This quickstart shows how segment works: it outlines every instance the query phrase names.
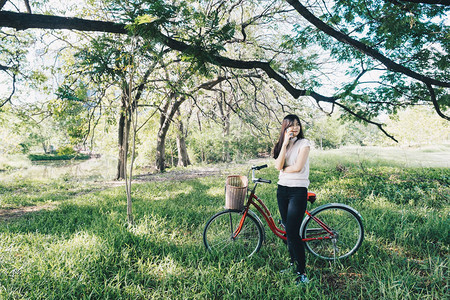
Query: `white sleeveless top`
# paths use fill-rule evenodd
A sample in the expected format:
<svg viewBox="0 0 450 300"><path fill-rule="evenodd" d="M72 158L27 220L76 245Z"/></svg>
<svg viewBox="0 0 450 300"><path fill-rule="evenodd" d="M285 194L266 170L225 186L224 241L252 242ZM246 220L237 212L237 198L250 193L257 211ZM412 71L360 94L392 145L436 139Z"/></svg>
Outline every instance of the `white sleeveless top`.
<svg viewBox="0 0 450 300"><path fill-rule="evenodd" d="M292 187L308 187L310 182L309 179L309 155L303 168L300 172L290 173L286 173L281 170L279 174L279 179L278 184L283 186ZM298 157L301 148L308 146L310 146L310 141L306 139L301 139L297 141L296 137L289 142L287 148L284 167L294 165Z"/></svg>

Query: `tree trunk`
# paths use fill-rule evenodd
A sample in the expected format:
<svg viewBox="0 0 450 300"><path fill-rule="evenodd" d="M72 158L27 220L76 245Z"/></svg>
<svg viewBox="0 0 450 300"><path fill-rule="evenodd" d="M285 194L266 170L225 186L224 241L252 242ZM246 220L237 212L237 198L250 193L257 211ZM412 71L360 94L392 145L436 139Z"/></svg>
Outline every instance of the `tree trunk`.
<svg viewBox="0 0 450 300"><path fill-rule="evenodd" d="M167 132L169 127L166 121L167 117L167 115L170 103L170 98L168 98L163 105L163 106L160 117L159 128L157 134L156 157L156 168L159 172L163 172L165 169L165 140Z"/></svg>
<svg viewBox="0 0 450 300"><path fill-rule="evenodd" d="M163 172L165 169L165 141L168 130L175 114L181 104L185 101L185 97L181 97L177 101L177 94L171 93L167 100L164 104L161 113L160 122L160 126L157 135L156 158L156 168L159 172Z"/></svg>
<svg viewBox="0 0 450 300"><path fill-rule="evenodd" d="M226 99L226 93L222 91L218 103L218 107L220 115L222 127L223 146L222 153L222 158L223 162L227 162L231 161L230 150L229 152L230 129L231 107L227 104ZM222 90L222 83L219 83L220 90Z"/></svg>
<svg viewBox="0 0 450 300"><path fill-rule="evenodd" d="M187 150L185 139L185 134L181 117L180 111L179 108L177 112L178 117L178 121L177 142L178 161L177 166L185 167L191 164L190 161Z"/></svg>
<svg viewBox="0 0 450 300"><path fill-rule="evenodd" d="M227 119L227 123L225 123L225 125L223 129L223 161L225 162L229 162L231 161L230 150L229 152L230 145L229 147L230 130L230 126L229 119Z"/></svg>
<svg viewBox="0 0 450 300"><path fill-rule="evenodd" d="M127 104L127 96L123 94L122 99L122 104L120 118L119 120L118 139L119 155L118 160L116 180L120 180L125 179L126 169L126 156L128 152L129 143L128 139L130 128L130 118L129 120L130 113L126 113L127 107L126 102Z"/></svg>
<svg viewBox="0 0 450 300"><path fill-rule="evenodd" d="M165 169L165 139L167 131L160 127L158 131L157 137L156 156L156 168L159 172L163 172Z"/></svg>
<svg viewBox="0 0 450 300"><path fill-rule="evenodd" d="M202 131L202 126L200 117L200 113L198 110L196 116L197 117L197 121L200 134ZM205 149L201 148L200 158L202 163L205 161L205 157L204 150Z"/></svg>
<svg viewBox="0 0 450 300"><path fill-rule="evenodd" d="M143 78L141 83L138 87L136 94L133 102L128 94L129 84L125 82L123 83L126 87L123 95L121 101L121 112L119 122L118 135L118 139L119 155L118 160L116 180L120 180L125 179L126 171L126 155L128 155L129 143L129 136L131 124L131 114L135 112L137 108L138 101L141 97L143 91L145 87L145 84L153 69L152 67L149 67L146 72ZM126 111L128 106L128 112Z"/></svg>

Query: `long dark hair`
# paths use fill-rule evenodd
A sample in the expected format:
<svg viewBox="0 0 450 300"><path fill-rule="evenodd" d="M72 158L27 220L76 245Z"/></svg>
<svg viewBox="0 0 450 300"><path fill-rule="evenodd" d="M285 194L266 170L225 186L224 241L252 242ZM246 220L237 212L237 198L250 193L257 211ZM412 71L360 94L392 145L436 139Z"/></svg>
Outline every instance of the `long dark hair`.
<svg viewBox="0 0 450 300"><path fill-rule="evenodd" d="M298 139L302 139L304 138L303 129L300 120L298 116L293 114L288 114L283 120L281 128L280 135L278 141L275 145L274 147L273 158L277 159L281 150L281 148L283 144L286 130L293 125L296 120L300 125L300 131L298 135L297 136Z"/></svg>

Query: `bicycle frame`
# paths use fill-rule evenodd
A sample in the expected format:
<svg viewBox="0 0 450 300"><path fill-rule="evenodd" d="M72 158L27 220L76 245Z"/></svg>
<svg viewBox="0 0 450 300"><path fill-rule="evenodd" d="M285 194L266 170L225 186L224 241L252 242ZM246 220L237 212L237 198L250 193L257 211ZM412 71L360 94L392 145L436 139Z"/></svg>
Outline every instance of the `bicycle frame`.
<svg viewBox="0 0 450 300"><path fill-rule="evenodd" d="M249 195L247 203L244 207L243 214L238 227L234 233L232 238L236 238L239 234L241 230L251 205L253 205L264 218L269 227L274 234L278 237L284 240L287 240L286 231L277 227L273 218L268 208L260 198L255 195L255 191L258 184L256 181L255 184ZM316 217L311 215L309 211L306 210L305 213L322 227L329 235L325 236L305 238L301 239L306 242L314 240L334 239L334 234L330 228L324 223ZM323 231L322 231L316 235L323 234ZM255 180L254 177L253 175L253 180Z"/></svg>

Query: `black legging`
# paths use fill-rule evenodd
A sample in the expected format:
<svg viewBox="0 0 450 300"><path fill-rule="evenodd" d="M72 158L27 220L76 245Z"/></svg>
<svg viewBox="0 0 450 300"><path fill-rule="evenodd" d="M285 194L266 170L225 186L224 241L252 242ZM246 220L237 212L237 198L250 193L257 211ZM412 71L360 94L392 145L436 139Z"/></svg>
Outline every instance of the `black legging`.
<svg viewBox="0 0 450 300"><path fill-rule="evenodd" d="M288 250L292 261L297 263L297 267L296 271L302 274L305 272L305 266L306 262L305 255L305 249L304 244L300 237L299 230L305 213L307 202L307 188L303 187L289 187L278 185L277 194L278 205L281 217L286 230Z"/></svg>

